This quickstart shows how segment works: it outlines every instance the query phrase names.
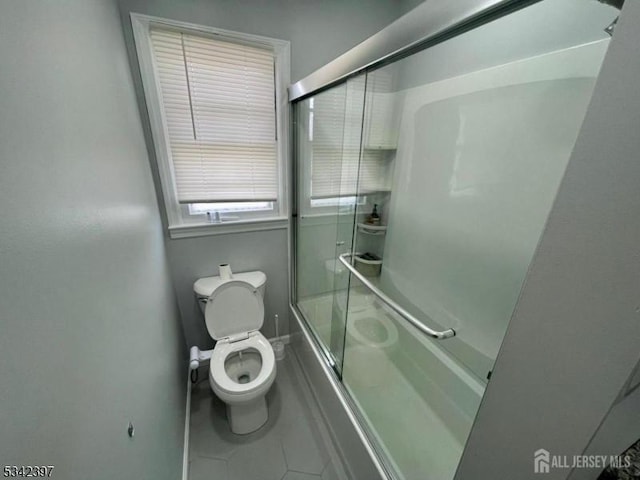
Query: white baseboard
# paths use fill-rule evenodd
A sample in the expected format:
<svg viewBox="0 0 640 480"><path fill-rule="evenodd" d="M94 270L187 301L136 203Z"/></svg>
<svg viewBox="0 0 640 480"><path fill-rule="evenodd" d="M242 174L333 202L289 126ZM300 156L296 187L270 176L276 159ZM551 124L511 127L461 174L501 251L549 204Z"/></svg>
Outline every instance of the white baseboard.
<svg viewBox="0 0 640 480"><path fill-rule="evenodd" d="M192 391L192 385L190 376L191 370L189 370L187 377L187 392L186 397L185 420L184 434L183 451L183 457L182 480L188 480L189 466L189 452L190 430L191 395Z"/></svg>

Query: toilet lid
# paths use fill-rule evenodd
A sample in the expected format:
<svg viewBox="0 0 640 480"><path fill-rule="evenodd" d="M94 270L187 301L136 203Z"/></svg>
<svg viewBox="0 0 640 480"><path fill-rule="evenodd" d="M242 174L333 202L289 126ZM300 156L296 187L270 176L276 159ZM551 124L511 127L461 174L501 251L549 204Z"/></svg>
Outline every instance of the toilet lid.
<svg viewBox="0 0 640 480"><path fill-rule="evenodd" d="M239 280L233 280L220 285L208 298L205 310L205 319L207 328L211 337L217 340L233 335L239 334L259 329L263 325L264 313L263 299L259 290L249 283Z"/></svg>

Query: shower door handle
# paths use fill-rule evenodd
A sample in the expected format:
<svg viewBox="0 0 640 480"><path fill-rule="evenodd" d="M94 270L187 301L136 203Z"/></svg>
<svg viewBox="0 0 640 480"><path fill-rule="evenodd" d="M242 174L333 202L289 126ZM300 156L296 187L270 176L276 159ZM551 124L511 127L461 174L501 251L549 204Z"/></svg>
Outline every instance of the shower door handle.
<svg viewBox="0 0 640 480"><path fill-rule="evenodd" d="M339 261L375 295L388 306L420 331L432 338L440 340L450 338L456 335L455 330L451 328L440 331L434 330L426 326L415 317L394 301L372 283L353 266L347 258L353 257L351 253L345 253L338 256Z"/></svg>

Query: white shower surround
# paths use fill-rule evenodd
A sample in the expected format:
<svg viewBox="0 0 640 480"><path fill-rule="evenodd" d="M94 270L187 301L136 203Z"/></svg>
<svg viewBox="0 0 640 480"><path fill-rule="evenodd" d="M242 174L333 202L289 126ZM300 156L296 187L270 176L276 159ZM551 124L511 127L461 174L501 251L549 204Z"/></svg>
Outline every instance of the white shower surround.
<svg viewBox="0 0 640 480"><path fill-rule="evenodd" d="M455 328L457 338L439 343L471 368L480 378L484 378L496 357L528 267L552 204L588 105L589 99L609 41L600 41L556 51L398 92L396 96L401 113L395 172L383 266L380 283L384 290L400 297L418 317L428 315L431 328ZM465 151L464 113L465 101L474 102L479 93L492 98L492 105L483 104L481 114L486 115L485 150ZM455 108L460 127L456 133L456 151L450 151L446 136L429 135L429 129L420 130L416 120L437 120L445 101ZM556 141L527 151L509 146L514 140L535 142L538 129L548 132L550 128L562 128L563 136L541 136ZM521 108L511 123L509 111L500 111L510 100L501 100L501 94L510 95L509 89L525 99L516 104ZM487 265L475 266L454 261L465 251L471 251L471 256L488 256ZM511 158L483 157L486 152L500 150L508 153L517 152L518 169L509 170ZM526 98L562 102L569 107L561 112L556 109L545 110ZM414 145L425 138L435 142L421 152ZM489 263L496 278L484 279L480 276ZM452 257L442 257L442 244L453 246ZM415 119L425 109L433 108L436 115ZM428 242L439 235L442 242L433 248ZM497 294L490 296L491 282L498 283ZM467 290L458 288L467 281ZM542 170L536 181L533 174Z"/></svg>

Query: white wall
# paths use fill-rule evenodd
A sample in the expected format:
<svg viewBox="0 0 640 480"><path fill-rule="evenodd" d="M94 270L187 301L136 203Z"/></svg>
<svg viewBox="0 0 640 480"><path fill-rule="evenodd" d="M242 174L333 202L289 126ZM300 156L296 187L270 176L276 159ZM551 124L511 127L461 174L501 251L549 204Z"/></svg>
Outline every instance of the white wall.
<svg viewBox="0 0 640 480"><path fill-rule="evenodd" d="M401 80L403 89L429 82L433 82L525 58L529 58L552 51L607 38L604 28L618 16L618 10L597 1L571 0L546 0L484 25L429 49L429 53L419 62L407 62Z"/></svg>
<svg viewBox="0 0 640 480"><path fill-rule="evenodd" d="M129 18L130 12L134 12L291 41L291 81L297 81L376 32L416 5L419 1L403 2L392 0L351 1L329 0L302 0L293 2L286 0L250 0L239 2L235 0L196 0L188 1L162 0L119 0L123 26L140 102L142 91ZM194 300L192 285L197 278L216 274L218 264L229 262L236 271L262 269L267 274L266 315L263 333L268 336L274 335L273 315L279 314L283 327L280 334L288 332L288 298L287 231L282 229L265 232L252 232L188 239L168 240L168 253L182 317L187 344L204 348L212 344ZM146 116L146 106L141 102L140 107L147 137L147 142L156 184L160 185L157 177L154 152Z"/></svg>
<svg viewBox="0 0 640 480"><path fill-rule="evenodd" d="M164 249L161 225L116 4L106 0L68 0L56 2L24 0L0 2L0 203L3 207L0 235L0 464L5 465L56 465L52 477L66 480L151 478L176 480L180 476L183 438L185 372L184 347ZM129 420L136 426L136 436L130 440L126 431Z"/></svg>
<svg viewBox="0 0 640 480"><path fill-rule="evenodd" d="M573 0L558 2L541 2L398 62L398 108L402 111L381 285L420 317L429 317L436 327L456 329L456 338L440 343L484 380L492 367L587 108L608 41L601 27L607 25L614 9L595 3L583 9ZM568 28L564 20L570 6L579 29ZM498 41L523 30L517 42ZM455 72L457 76L441 80L441 70ZM543 39L536 32L543 27L549 35ZM597 40L602 40L579 48L566 48ZM587 32L582 25L599 26Z"/></svg>
<svg viewBox="0 0 640 480"><path fill-rule="evenodd" d="M399 140L394 191L390 212L382 281L440 326L455 328L457 336L442 344L470 366L481 378L485 378L496 357L529 265L582 122L606 47L605 43L589 47L582 55L560 53L467 76L405 91L402 133Z"/></svg>

